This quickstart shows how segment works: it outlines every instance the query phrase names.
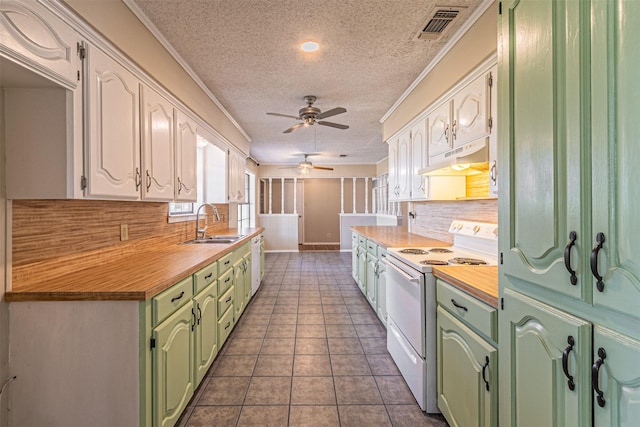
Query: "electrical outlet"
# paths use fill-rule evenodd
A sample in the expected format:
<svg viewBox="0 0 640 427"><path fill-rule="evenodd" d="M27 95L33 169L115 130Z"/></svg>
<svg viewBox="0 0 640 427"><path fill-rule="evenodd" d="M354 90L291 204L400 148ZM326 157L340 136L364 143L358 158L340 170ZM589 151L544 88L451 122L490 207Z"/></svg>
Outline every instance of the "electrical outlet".
<svg viewBox="0 0 640 427"><path fill-rule="evenodd" d="M128 225L126 224L121 224L120 227L120 239L121 241L125 241L128 240Z"/></svg>

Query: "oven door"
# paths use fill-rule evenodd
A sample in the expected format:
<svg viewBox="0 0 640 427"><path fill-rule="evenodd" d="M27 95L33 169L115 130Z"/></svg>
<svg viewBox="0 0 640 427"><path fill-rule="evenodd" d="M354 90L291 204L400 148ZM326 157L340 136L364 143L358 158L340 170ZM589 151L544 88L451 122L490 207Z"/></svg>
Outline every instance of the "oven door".
<svg viewBox="0 0 640 427"><path fill-rule="evenodd" d="M388 317L392 319L396 328L406 339L420 357L425 359L425 306L424 283L424 274L419 272L395 259L389 257L385 260L387 279L387 309Z"/></svg>

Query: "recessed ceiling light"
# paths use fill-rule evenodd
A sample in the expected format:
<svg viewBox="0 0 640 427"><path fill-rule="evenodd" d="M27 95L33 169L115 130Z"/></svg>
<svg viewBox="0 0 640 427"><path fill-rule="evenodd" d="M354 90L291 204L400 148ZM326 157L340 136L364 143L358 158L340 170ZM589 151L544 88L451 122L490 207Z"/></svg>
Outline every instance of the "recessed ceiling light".
<svg viewBox="0 0 640 427"><path fill-rule="evenodd" d="M304 42L301 46L301 49L306 52L314 52L318 50L319 48L319 44L315 42L311 41L306 41L308 42Z"/></svg>

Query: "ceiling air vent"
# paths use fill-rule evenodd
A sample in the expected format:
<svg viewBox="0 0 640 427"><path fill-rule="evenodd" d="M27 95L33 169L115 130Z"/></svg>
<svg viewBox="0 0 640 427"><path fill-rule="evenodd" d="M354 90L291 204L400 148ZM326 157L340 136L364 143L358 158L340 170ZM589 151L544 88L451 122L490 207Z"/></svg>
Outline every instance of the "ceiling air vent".
<svg viewBox="0 0 640 427"><path fill-rule="evenodd" d="M418 35L418 39L427 40L434 40L440 38L445 30L458 15L461 11L458 9L436 9L433 15Z"/></svg>

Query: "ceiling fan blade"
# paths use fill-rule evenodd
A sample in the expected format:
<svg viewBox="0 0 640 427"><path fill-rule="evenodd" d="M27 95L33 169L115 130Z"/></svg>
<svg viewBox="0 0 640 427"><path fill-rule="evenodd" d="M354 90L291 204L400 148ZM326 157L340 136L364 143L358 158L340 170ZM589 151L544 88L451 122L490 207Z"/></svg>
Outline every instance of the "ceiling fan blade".
<svg viewBox="0 0 640 427"><path fill-rule="evenodd" d="M317 166L313 166L313 169L326 170L328 170L333 171L334 169L335 168L327 167Z"/></svg>
<svg viewBox="0 0 640 427"><path fill-rule="evenodd" d="M296 119L296 120L300 119L299 117L291 115L284 114L278 113L267 113L265 114L275 116L282 117Z"/></svg>
<svg viewBox="0 0 640 427"><path fill-rule="evenodd" d="M330 110L328 110L317 115L317 119L322 119L336 115L344 113L348 110L342 107L338 107Z"/></svg>
<svg viewBox="0 0 640 427"><path fill-rule="evenodd" d="M322 121L317 121L316 123L320 125L332 127L340 129L348 129L349 127L350 126L331 122Z"/></svg>
<svg viewBox="0 0 640 427"><path fill-rule="evenodd" d="M304 123L299 123L294 125L288 129L282 132L285 133L290 133L299 128L300 127L304 126Z"/></svg>

